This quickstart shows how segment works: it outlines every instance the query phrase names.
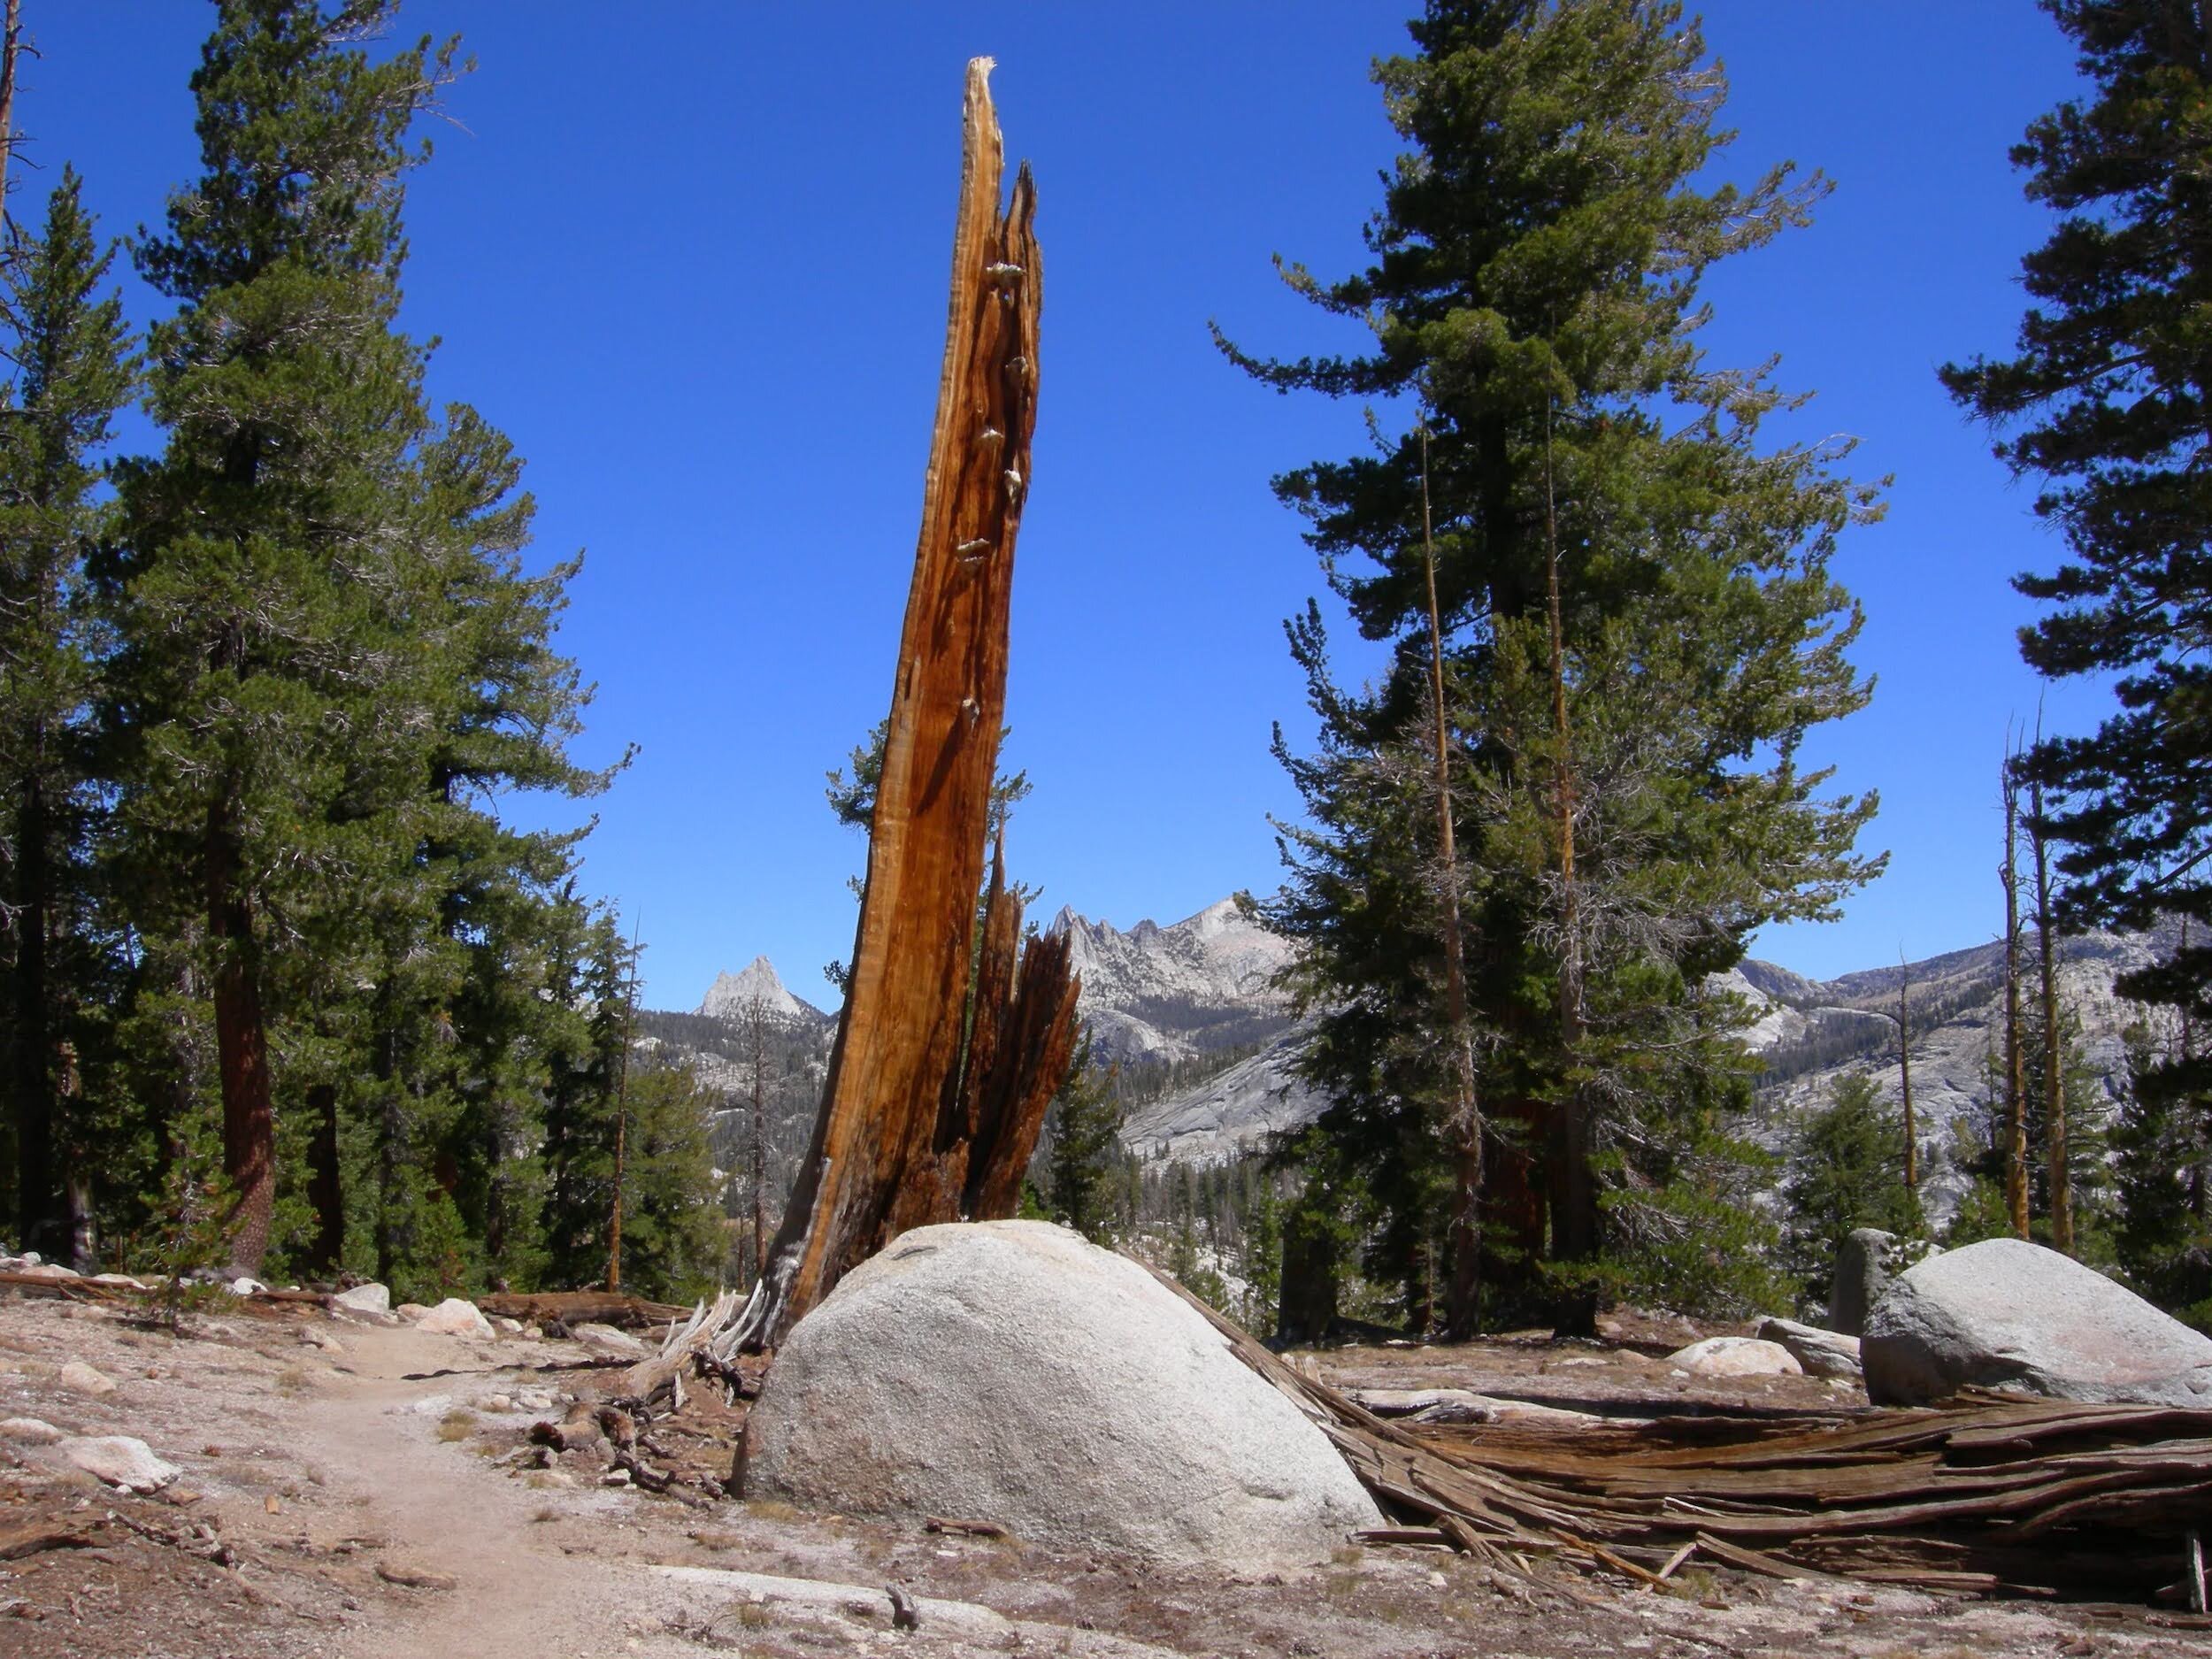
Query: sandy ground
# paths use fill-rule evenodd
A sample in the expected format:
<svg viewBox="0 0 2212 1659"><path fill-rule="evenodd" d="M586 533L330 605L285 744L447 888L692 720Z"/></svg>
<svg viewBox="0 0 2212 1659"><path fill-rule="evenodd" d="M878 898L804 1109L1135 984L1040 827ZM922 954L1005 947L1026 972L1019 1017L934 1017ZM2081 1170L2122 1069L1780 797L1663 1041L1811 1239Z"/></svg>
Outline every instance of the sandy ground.
<svg viewBox="0 0 2212 1659"><path fill-rule="evenodd" d="M1159 1654L1426 1659L1431 1655L1860 1655L1866 1659L1966 1659L1967 1655L2203 1655L2208 1633L2068 1609L1965 1601L1837 1582L1807 1586L1688 1569L1676 1595L1573 1578L1535 1591L1441 1552L1349 1547L1300 1572L1185 1571L728 1500L706 1489L726 1462L732 1417L710 1403L687 1425L656 1425L655 1444L685 1476L673 1497L608 1486L595 1458L569 1452L541 1468L527 1428L608 1378L573 1341L449 1339L308 1311L221 1312L180 1338L135 1325L124 1311L0 1298L0 1417L35 1417L71 1434L132 1434L186 1472L155 1497L128 1497L66 1467L51 1448L0 1436L0 1543L59 1527L87 1540L0 1561L0 1654L26 1659L291 1655L565 1659L618 1655L1028 1653L1121 1659ZM1554 1345L1533 1337L1449 1349L1361 1348L1317 1356L1324 1376L1355 1386L1450 1384L1583 1405L1677 1389L1664 1363L1633 1348ZM1713 1402L1798 1407L1837 1399L1825 1384L1757 1381ZM65 1387L60 1371L72 1362L92 1365L118 1385L104 1395ZM890 1585L918 1600L918 1627L893 1628ZM553 1395L550 1409L514 1409L533 1390Z"/></svg>

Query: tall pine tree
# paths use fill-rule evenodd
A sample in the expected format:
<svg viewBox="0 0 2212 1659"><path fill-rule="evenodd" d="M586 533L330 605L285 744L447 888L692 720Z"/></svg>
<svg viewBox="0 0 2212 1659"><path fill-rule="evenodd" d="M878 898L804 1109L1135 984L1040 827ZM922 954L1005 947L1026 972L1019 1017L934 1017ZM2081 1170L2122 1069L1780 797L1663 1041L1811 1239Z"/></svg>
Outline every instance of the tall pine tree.
<svg viewBox="0 0 2212 1659"><path fill-rule="evenodd" d="M2041 738L2018 763L2021 776L2047 791L2041 827L2059 847L2061 921L2138 928L2212 922L2212 797L2201 780L2212 754L2212 671L2202 648L2212 617L2212 466L2207 425L2212 397L2212 35L2194 0L2044 0L2076 47L2089 93L2039 118L2013 153L2031 197L2061 215L2050 237L2022 262L2032 307L2022 319L2014 357L1947 366L1942 377L1955 397L2003 434L1996 453L2015 472L2040 483L2035 511L2063 538L2067 555L2053 572L2016 577L2018 590L2057 608L2022 634L2023 656L2040 674L2111 676L2118 707L2091 735ZM2212 950L2199 943L2119 982L2121 995L2200 1020L2212 1007ZM2159 1116L2202 1121L2212 1108L2212 1066L2185 1049L2146 1064L2134 1081L2138 1101Z"/></svg>
<svg viewBox="0 0 2212 1659"><path fill-rule="evenodd" d="M1694 339L1703 271L1803 221L1822 187L1776 168L1747 190L1697 182L1727 134L1715 125L1724 87L1678 5L1647 0L1435 0L1410 27L1419 53L1377 65L1394 124L1408 143L1370 229L1371 267L1333 284L1289 265L1291 285L1328 311L1376 329L1367 353L1272 362L1224 344L1237 363L1279 389L1416 401L1424 417L1369 456L1298 468L1276 480L1363 635L1393 643L1392 670L1371 695L1329 686L1317 616L1293 629L1324 728L1324 749L1294 768L1316 826L1291 840L1292 878L1271 919L1308 945L1306 994L1325 1011L1309 1065L1391 1164L1439 1157L1486 1171L1483 1190L1451 1193L1457 1250L1474 1248L1463 1217L1477 1204L1498 1270L1551 1256L1562 1323L1586 1327L1611 1213L1672 1181L1630 1165L1678 1106L1728 1088L1733 1048L1700 987L1766 921L1825 915L1877 866L1850 850L1873 801L1826 798L1794 757L1808 729L1860 707L1867 690L1845 657L1858 611L1826 572L1839 530L1873 510L1872 495L1832 472L1836 453L1762 442L1761 420L1791 402L1757 374L1710 368ZM1427 595L1421 494L1433 507L1437 610L1446 636L1467 992L1494 1146L1479 1161L1438 1143L1441 1081L1433 831L1407 810L1406 756L1421 740ZM1472 1274L1455 1263L1448 1330L1473 1329ZM1409 1168L1371 1188L1431 1187Z"/></svg>
<svg viewBox="0 0 2212 1659"><path fill-rule="evenodd" d="M16 1167L14 1235L25 1246L56 1251L80 1233L88 1208L93 1158L78 1075L109 962L94 908L91 863L97 802L87 710L94 694L96 655L85 582L87 559L108 515L95 494L113 418L129 394L132 371L119 297L99 296L112 257L97 243L75 173L65 167L36 235L12 229L0 276L8 358L15 372L0 414L0 863L4 863L4 902L0 902L0 949L4 949L7 991L0 1008Z"/></svg>

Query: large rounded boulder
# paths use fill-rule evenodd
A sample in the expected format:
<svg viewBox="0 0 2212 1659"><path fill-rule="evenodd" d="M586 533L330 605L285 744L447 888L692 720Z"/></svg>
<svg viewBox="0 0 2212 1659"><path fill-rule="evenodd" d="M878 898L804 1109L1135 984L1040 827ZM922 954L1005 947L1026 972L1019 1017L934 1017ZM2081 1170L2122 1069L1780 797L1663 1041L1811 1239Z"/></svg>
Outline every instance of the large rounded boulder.
<svg viewBox="0 0 2212 1659"><path fill-rule="evenodd" d="M1993 1239L1927 1258L1893 1282L1870 1314L1861 1347L1867 1394L1876 1404L1917 1405L1945 1399L1968 1386L2018 1390L2051 1398L2212 1409L2212 1342L2108 1279L2061 1254L2024 1240Z"/></svg>
<svg viewBox="0 0 2212 1659"><path fill-rule="evenodd" d="M1328 1440L1291 1402L1235 1356L1217 1331L1141 1266L1048 1223L1006 1221L918 1228L856 1270L790 1333L747 1426L746 1493L859 1514L949 1516L998 1523L1026 1540L1179 1561L1294 1563L1322 1559L1353 1530L1381 1524L1374 1505Z"/></svg>

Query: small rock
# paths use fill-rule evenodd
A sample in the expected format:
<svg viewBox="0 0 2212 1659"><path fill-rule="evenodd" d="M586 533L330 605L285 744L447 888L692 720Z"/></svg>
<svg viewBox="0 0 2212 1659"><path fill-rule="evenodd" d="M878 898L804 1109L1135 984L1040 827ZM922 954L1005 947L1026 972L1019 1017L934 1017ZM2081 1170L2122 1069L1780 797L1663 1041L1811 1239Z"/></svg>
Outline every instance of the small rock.
<svg viewBox="0 0 2212 1659"><path fill-rule="evenodd" d="M340 1340L328 1333L311 1325L302 1327L297 1334L300 1344L332 1353L342 1353L344 1349Z"/></svg>
<svg viewBox="0 0 2212 1659"><path fill-rule="evenodd" d="M532 1341L542 1340L544 1334L542 1329L534 1323L524 1326L520 1333L522 1340Z"/></svg>
<svg viewBox="0 0 2212 1659"><path fill-rule="evenodd" d="M514 1399L504 1394L495 1393L481 1397L477 1403L480 1409L499 1413L511 1412L516 1409Z"/></svg>
<svg viewBox="0 0 2212 1659"><path fill-rule="evenodd" d="M240 1276L229 1281L227 1287L232 1294L245 1297L265 1292L269 1287L265 1283L246 1276Z"/></svg>
<svg viewBox="0 0 2212 1659"><path fill-rule="evenodd" d="M518 1409L533 1412L543 1412L552 1410L555 1402L551 1394L542 1390L523 1390L515 1394L515 1402Z"/></svg>
<svg viewBox="0 0 2212 1659"><path fill-rule="evenodd" d="M66 1438L61 1430L40 1419L25 1417L17 1417L0 1420L0 1437L23 1443L50 1446Z"/></svg>
<svg viewBox="0 0 2212 1659"><path fill-rule="evenodd" d="M1857 1337L1820 1329L1780 1317L1770 1317L1762 1320L1755 1333L1761 1339L1779 1344L1789 1351L1809 1375L1855 1382L1862 1375L1860 1340Z"/></svg>
<svg viewBox="0 0 2212 1659"><path fill-rule="evenodd" d="M1831 1330L1851 1336L1862 1335L1867 1316L1885 1291L1891 1275L1890 1256L1897 1243L1896 1235L1880 1229L1869 1227L1854 1230L1840 1247L1832 1279L1827 1324Z"/></svg>
<svg viewBox="0 0 2212 1659"><path fill-rule="evenodd" d="M57 1263L33 1263L16 1271L22 1276L39 1279L63 1280L77 1279L80 1276L73 1270Z"/></svg>
<svg viewBox="0 0 2212 1659"><path fill-rule="evenodd" d="M1719 1336L1695 1342L1667 1356L1668 1363L1694 1375L1709 1377L1803 1375L1803 1367L1789 1350L1777 1342L1754 1338Z"/></svg>
<svg viewBox="0 0 2212 1659"><path fill-rule="evenodd" d="M145 1282L134 1276L115 1272L103 1272L91 1276L88 1282L128 1289L143 1290L150 1287Z"/></svg>
<svg viewBox="0 0 2212 1659"><path fill-rule="evenodd" d="M115 1381L90 1365L79 1362L70 1362L60 1369L58 1379L61 1386L73 1391L98 1397L112 1394L118 1386Z"/></svg>
<svg viewBox="0 0 2212 1659"><path fill-rule="evenodd" d="M565 1471L557 1469L547 1469L536 1472L534 1479L534 1484L546 1487L569 1489L573 1488L576 1484L574 1478Z"/></svg>
<svg viewBox="0 0 2212 1659"><path fill-rule="evenodd" d="M490 1337L493 1333L490 1326L473 1302L461 1298L448 1298L434 1309L427 1310L415 1320L416 1327L426 1333L460 1336Z"/></svg>
<svg viewBox="0 0 2212 1659"><path fill-rule="evenodd" d="M631 1483L631 1474L626 1468L615 1468L601 1477L600 1485L608 1487L627 1487Z"/></svg>
<svg viewBox="0 0 2212 1659"><path fill-rule="evenodd" d="M643 1360L657 1351L633 1335L606 1325L588 1322L572 1326L571 1333L574 1340L606 1356Z"/></svg>
<svg viewBox="0 0 2212 1659"><path fill-rule="evenodd" d="M375 1570L377 1578L388 1583L404 1587L439 1591L450 1591L457 1587L458 1581L454 1576L409 1563L387 1561L379 1563Z"/></svg>
<svg viewBox="0 0 2212 1659"><path fill-rule="evenodd" d="M334 1306L355 1312L380 1314L391 1311L390 1294L387 1286L370 1281L335 1294L332 1299Z"/></svg>
<svg viewBox="0 0 2212 1659"><path fill-rule="evenodd" d="M426 1305L414 1302L402 1302L390 1310L402 1320L411 1323L418 1321L431 1310Z"/></svg>
<svg viewBox="0 0 2212 1659"><path fill-rule="evenodd" d="M69 1463L108 1484L143 1495L150 1495L179 1479L184 1471L156 1455L145 1441L133 1437L110 1436L62 1440L57 1448Z"/></svg>
<svg viewBox="0 0 2212 1659"><path fill-rule="evenodd" d="M509 1317L495 1316L491 1321L495 1330L503 1335L518 1336L523 1333L524 1327L520 1322Z"/></svg>

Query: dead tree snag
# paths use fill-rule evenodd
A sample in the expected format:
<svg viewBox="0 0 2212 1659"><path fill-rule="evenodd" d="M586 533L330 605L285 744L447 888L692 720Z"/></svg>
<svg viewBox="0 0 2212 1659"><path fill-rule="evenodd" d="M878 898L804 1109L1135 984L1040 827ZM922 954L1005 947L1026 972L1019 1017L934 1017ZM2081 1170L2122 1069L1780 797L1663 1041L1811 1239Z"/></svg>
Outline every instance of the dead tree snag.
<svg viewBox="0 0 2212 1659"><path fill-rule="evenodd" d="M1047 1103L1066 1073L1076 1013L1065 941L1039 940L1022 953L1019 908L995 857L978 940L977 904L989 832L989 798L1004 707L1010 583L1033 430L1040 293L1033 180L1024 167L1002 212L1002 145L987 88L988 59L967 68L963 164L946 349L917 552L897 668L850 981L812 1141L744 1323L747 1347L771 1346L851 1267L907 1229L933 1222L1010 1216Z"/></svg>

